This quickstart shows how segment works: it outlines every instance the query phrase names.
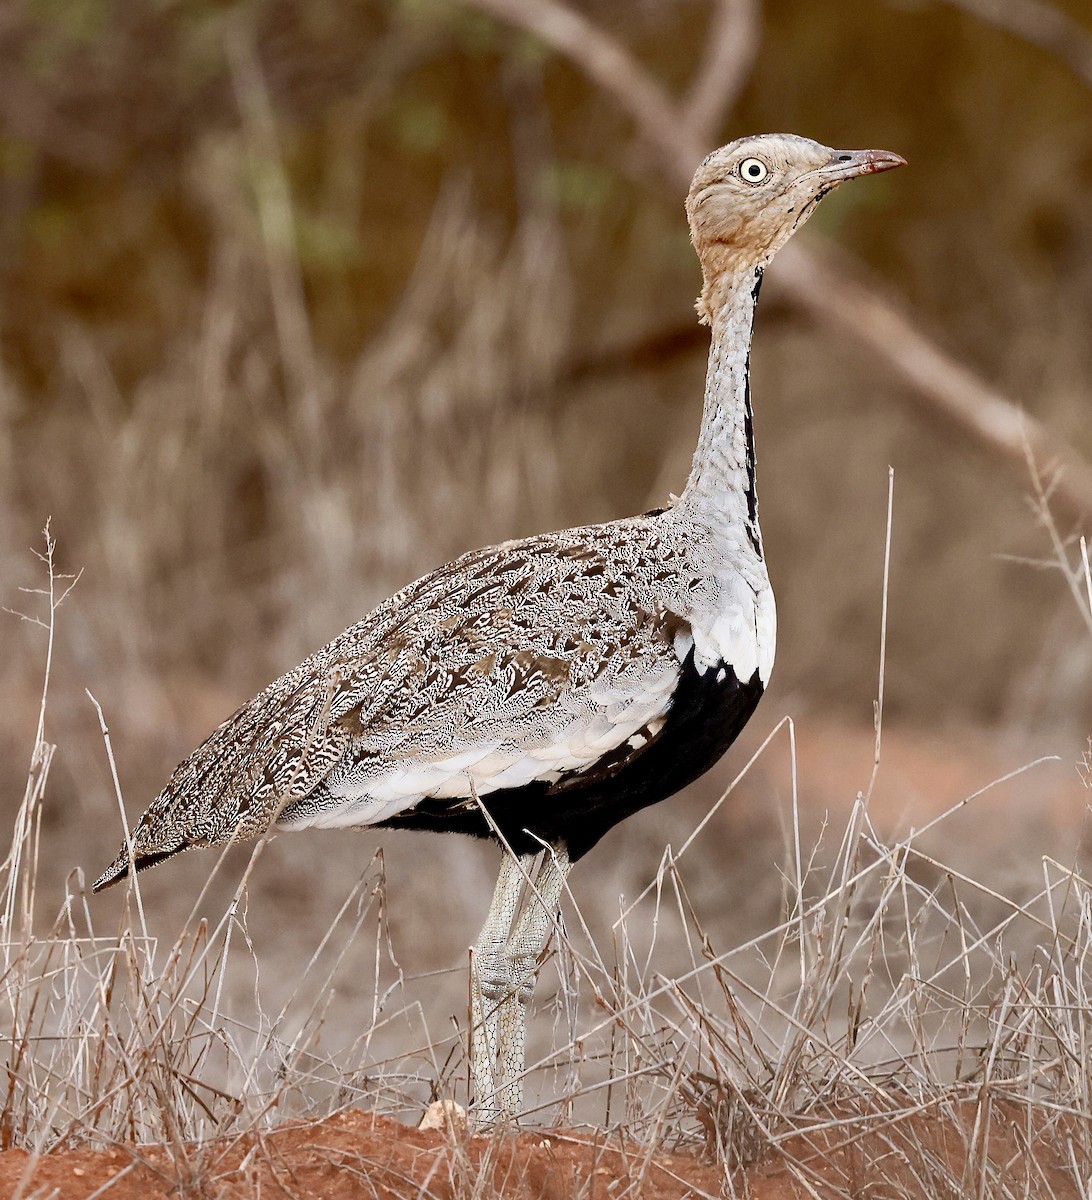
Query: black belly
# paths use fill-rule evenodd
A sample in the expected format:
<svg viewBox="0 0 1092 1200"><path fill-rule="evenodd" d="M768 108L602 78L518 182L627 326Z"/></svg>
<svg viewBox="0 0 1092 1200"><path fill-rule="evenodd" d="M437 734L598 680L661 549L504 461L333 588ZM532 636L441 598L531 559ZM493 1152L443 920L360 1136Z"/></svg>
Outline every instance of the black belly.
<svg viewBox="0 0 1092 1200"><path fill-rule="evenodd" d="M640 749L610 756L579 773L573 772L555 783L537 782L488 794L480 799L503 838L517 854L537 853L544 843L566 848L573 862L585 854L615 825L638 811L671 796L702 775L720 759L754 712L764 690L757 672L742 684L731 667L711 668L701 675L694 666L693 650L688 656L667 717L658 734ZM427 800L383 823L380 827L463 833L480 837L496 837L493 827L476 804L468 805L465 800Z"/></svg>

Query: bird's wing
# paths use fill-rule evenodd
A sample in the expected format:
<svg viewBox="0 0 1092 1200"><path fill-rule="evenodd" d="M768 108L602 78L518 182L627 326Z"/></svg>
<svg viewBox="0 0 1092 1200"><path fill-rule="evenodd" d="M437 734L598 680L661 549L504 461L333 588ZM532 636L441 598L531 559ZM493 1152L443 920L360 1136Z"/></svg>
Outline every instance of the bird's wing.
<svg viewBox="0 0 1092 1200"><path fill-rule="evenodd" d="M668 613L647 611L622 587L610 584L604 560L580 548L581 557L560 569L553 555L548 569L534 568L523 547L519 570L527 569L514 588L510 572L496 588L482 592L473 585L447 602L409 616L410 642L377 678L376 659L365 659L346 675L331 705L331 720L353 733L349 751L312 792L284 808L279 823L292 828L374 824L392 818L424 798L468 798L541 780L552 783L589 767L634 737L635 748L651 737L668 710L682 666L672 638L682 623ZM478 580L494 582L497 564L481 565Z"/></svg>
<svg viewBox="0 0 1092 1200"><path fill-rule="evenodd" d="M543 536L471 553L411 584L234 714L182 764L139 822L132 838L137 865L149 865L193 845L214 845L258 836L277 818L288 825L376 823L410 807L424 796L461 797L582 770L630 739L638 743L665 715L680 673L686 630L672 613L641 608L640 564L618 548L635 544L612 525ZM127 873L128 851L124 848L96 886L106 886Z"/></svg>

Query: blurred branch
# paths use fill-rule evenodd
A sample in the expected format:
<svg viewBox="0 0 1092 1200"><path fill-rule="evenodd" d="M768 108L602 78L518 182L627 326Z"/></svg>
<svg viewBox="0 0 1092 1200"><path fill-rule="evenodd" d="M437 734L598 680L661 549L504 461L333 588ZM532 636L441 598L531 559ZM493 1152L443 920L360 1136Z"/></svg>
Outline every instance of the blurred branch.
<svg viewBox="0 0 1092 1200"><path fill-rule="evenodd" d="M708 332L695 321L691 320L638 334L585 352L577 352L571 356L557 382L564 385L578 384L594 378L625 373L659 369L673 359L689 355L708 346Z"/></svg>
<svg viewBox="0 0 1092 1200"><path fill-rule="evenodd" d="M760 43L760 5L758 0L719 0L710 19L708 45L681 105L683 124L705 143L716 139L725 117L730 112L747 81Z"/></svg>
<svg viewBox="0 0 1092 1200"><path fill-rule="evenodd" d="M929 338L889 299L841 265L828 262L824 254L798 252L798 247L788 246L782 254L790 258L792 269L777 276L783 290L787 285L796 306L824 324L845 333L877 354L910 389L908 393L928 416L942 418L1000 459L1013 475L1028 483L1029 459L1053 476L1051 501L1076 519L1092 513L1092 466L1068 444Z"/></svg>
<svg viewBox="0 0 1092 1200"><path fill-rule="evenodd" d="M709 335L706 329L691 318L630 334L570 355L555 382L565 385L582 383L589 379L629 372L639 372L660 369L676 358L682 358L708 348ZM768 294L763 293L763 328L769 330L773 325L796 319L803 315L790 297L772 284Z"/></svg>
<svg viewBox="0 0 1092 1200"><path fill-rule="evenodd" d="M1045 0L945 0L949 4L1037 46L1051 54L1075 72L1088 86L1092 86L1092 32Z"/></svg>
<svg viewBox="0 0 1092 1200"><path fill-rule="evenodd" d="M1054 483L1053 503L1077 520L1092 514L1092 468L1080 455L1029 414L932 341L893 301L849 271L844 251L839 262L793 243L782 251L776 275L792 303L821 326L847 336L893 368L928 414L957 425L1026 485L1026 446L1040 463L1063 466ZM687 190L696 164L712 149L709 132L719 127L725 112L716 113L712 84L701 85L709 95L698 104L693 86L688 101L677 102L643 65L605 31L559 0L466 0L476 8L536 35L574 64L632 118L661 175L672 189ZM712 26L714 42L696 76L699 81L727 58L722 42L740 17L725 11L735 6L723 0ZM717 91L720 103L730 105L736 93L731 87ZM1000 5L1001 0L958 0L967 4ZM1019 0L1022 4L1050 10L1041 0Z"/></svg>
<svg viewBox="0 0 1092 1200"><path fill-rule="evenodd" d="M660 83L612 37L582 14L555 0L467 0L471 6L536 36L557 52L570 60L633 119L642 136L669 165L669 177L684 173L688 182L695 166L705 152L694 157L695 136L681 119L674 101Z"/></svg>

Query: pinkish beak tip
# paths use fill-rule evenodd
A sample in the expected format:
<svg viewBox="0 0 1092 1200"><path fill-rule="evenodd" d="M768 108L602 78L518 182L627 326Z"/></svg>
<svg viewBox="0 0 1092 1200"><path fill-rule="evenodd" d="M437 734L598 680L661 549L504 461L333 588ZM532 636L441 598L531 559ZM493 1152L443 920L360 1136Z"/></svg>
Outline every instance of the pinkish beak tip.
<svg viewBox="0 0 1092 1200"><path fill-rule="evenodd" d="M878 173L907 165L905 158L895 153L881 150L868 149L852 151L835 151L824 170L836 175L847 177Z"/></svg>

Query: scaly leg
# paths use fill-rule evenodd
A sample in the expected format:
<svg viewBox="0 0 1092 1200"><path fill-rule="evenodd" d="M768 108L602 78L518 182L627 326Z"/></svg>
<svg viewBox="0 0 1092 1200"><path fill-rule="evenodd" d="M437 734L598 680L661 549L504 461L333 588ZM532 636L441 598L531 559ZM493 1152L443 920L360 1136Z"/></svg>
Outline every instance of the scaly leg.
<svg viewBox="0 0 1092 1200"><path fill-rule="evenodd" d="M547 849L532 890L527 896L509 935L505 951L507 961L508 991L500 1006L496 1030L498 1070L494 1076L497 1108L512 1115L518 1114L523 1108L523 1074L525 1067L526 1018L537 975L539 961L553 931L566 878L571 866L567 852L563 849L555 852Z"/></svg>
<svg viewBox="0 0 1092 1200"><path fill-rule="evenodd" d="M471 1070L475 1096L481 1120L493 1120L501 1114L498 1102L498 1081L495 1077L499 1052L498 1023L500 1010L511 991L510 967L506 946L518 914L525 871L534 863L529 856L522 864L505 852L486 920L472 953L471 975Z"/></svg>

